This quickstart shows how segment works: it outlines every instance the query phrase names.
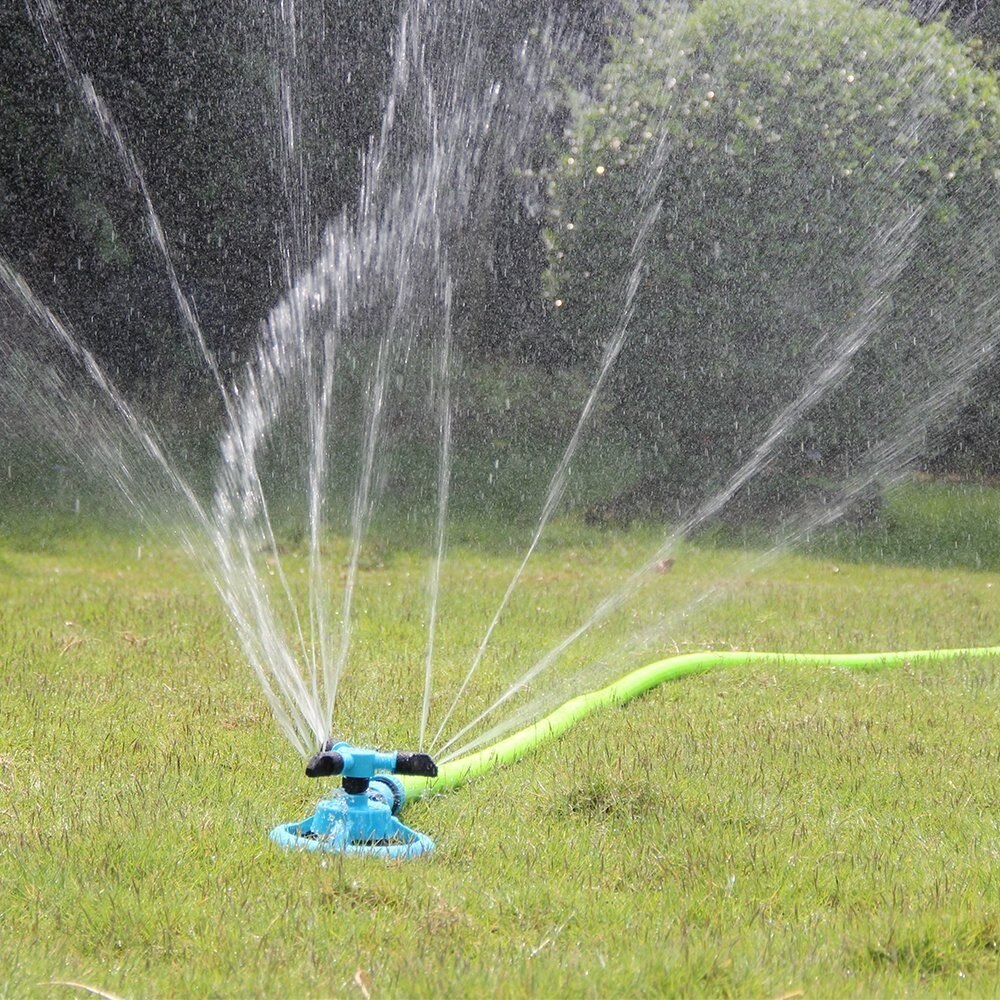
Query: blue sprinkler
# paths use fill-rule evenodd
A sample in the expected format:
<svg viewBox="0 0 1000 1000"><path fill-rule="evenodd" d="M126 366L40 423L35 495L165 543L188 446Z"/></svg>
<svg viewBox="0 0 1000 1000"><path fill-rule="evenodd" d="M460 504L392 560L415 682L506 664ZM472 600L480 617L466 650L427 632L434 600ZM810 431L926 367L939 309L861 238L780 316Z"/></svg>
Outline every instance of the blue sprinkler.
<svg viewBox="0 0 1000 1000"><path fill-rule="evenodd" d="M283 848L380 857L386 859L414 858L433 849L433 840L403 824L396 816L405 801L404 786L395 775L414 775L433 778L438 774L437 766L428 754L413 752L384 752L330 740L306 765L306 774L310 777L342 776L342 786L318 803L315 814L300 822L279 825L271 831L270 838Z"/></svg>

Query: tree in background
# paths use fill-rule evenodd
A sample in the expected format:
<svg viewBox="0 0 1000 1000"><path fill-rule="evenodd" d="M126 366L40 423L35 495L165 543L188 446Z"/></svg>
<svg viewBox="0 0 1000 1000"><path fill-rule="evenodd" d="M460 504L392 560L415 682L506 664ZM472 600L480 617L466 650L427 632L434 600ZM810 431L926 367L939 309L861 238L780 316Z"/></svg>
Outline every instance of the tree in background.
<svg viewBox="0 0 1000 1000"><path fill-rule="evenodd" d="M988 45L995 47L1000 43L1000 9L993 0L909 0L909 7L914 16L923 21L927 21L942 16L947 16L951 27L960 35L979 37Z"/></svg>
<svg viewBox="0 0 1000 1000"><path fill-rule="evenodd" d="M946 28L891 11L866 9L846 0L705 0L688 13L672 5L653 5L620 37L594 93L579 98L550 180L550 293L559 321L555 355L599 357L621 316L630 274L639 278L628 338L612 374L617 418L643 440L645 473L658 484L664 504L697 496L746 458L778 409L799 387L838 335L876 300L887 269L902 269L850 382L814 409L797 439L796 462L840 474L870 442L881 418L941 375L944 344L966 335L977 305L994 290L997 242L998 120L1000 101L995 76L976 68ZM643 219L660 203L653 228L643 233Z"/></svg>

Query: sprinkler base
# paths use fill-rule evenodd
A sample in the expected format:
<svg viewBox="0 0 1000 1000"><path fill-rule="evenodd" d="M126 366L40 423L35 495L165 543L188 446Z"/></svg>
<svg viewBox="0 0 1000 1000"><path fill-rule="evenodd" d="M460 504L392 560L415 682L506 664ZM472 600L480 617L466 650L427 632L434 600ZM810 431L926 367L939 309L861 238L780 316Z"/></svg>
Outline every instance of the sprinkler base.
<svg viewBox="0 0 1000 1000"><path fill-rule="evenodd" d="M431 839L405 825L393 813L392 807L385 799L383 790L389 783L377 778L366 792L350 794L338 788L330 797L319 802L315 814L300 822L279 825L271 831L270 838L283 848L353 855L365 855L390 859L414 858L432 850L434 845ZM392 788L388 793L391 800L396 799Z"/></svg>

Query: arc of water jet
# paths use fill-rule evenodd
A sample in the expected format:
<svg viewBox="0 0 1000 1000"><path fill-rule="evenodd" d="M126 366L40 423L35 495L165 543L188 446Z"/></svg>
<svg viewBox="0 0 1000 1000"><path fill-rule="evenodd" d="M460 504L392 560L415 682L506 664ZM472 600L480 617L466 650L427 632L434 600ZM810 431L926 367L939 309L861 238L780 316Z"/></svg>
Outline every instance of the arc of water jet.
<svg viewBox="0 0 1000 1000"><path fill-rule="evenodd" d="M432 688L432 673L440 578L445 549L446 523L449 497L451 446L450 365L452 293L452 282L450 276L445 280L443 329L439 357L438 380L440 440L438 486L438 506L435 539L435 551L429 576L429 620L424 683L419 725L418 748L423 749L427 726Z"/></svg>
<svg viewBox="0 0 1000 1000"><path fill-rule="evenodd" d="M50 40L66 73L83 95L85 103L93 112L103 133L109 138L126 170L136 182L144 201L148 230L160 254L181 315L219 391L233 434L233 439L241 454L248 487L260 510L266 537L284 597L292 615L296 632L303 655L309 657L297 605L293 597L281 560L266 499L253 455L248 450L238 423L230 392L226 386L213 353L209 348L194 306L181 287L163 227L154 206L142 167L127 143L104 100L97 92L90 77L80 71L73 61L64 42L61 24L50 0L39 0L40 8L53 31Z"/></svg>
<svg viewBox="0 0 1000 1000"><path fill-rule="evenodd" d="M431 120L432 158L428 176L410 174L421 185L411 205L402 204L400 188L390 193L382 210L376 196L384 192L383 164L393 141L393 114L387 112L379 141L371 145L363 169L364 182L359 193L358 227L372 241L369 258L364 255L349 264L350 279L363 291L362 262L379 280L390 274L399 294L381 343L386 345L376 369L370 399L376 400L369 410L361 470L352 519L352 541L341 611L341 635L335 657L321 650L328 716L332 714L339 680L346 663L352 626L351 611L362 538L371 514L369 503L390 365L398 344L403 302L410 293L405 286L413 283L409 276L412 257L405 249L424 244L422 235L429 222L435 227L433 246L441 244L436 210L438 191L443 179L442 166L448 162L448 152L438 139L438 112L433 87L425 95L425 110ZM424 58L417 32L419 25L410 24L414 9L428 6L420 3L403 15L396 50L396 61L389 91L389 106L393 108L413 72L410 63ZM373 240L380 220L388 220L405 248L395 256L386 252L396 245L394 240ZM310 635L315 621L322 630L324 618L314 598L311 609ZM314 459L311 472L322 479L323 471Z"/></svg>
<svg viewBox="0 0 1000 1000"><path fill-rule="evenodd" d="M776 447L805 414L835 385L844 377L857 353L867 343L890 296L892 284L902 271L912 254L914 234L927 209L917 207L877 237L878 250L889 259L876 268L876 275L854 322L850 323L837 342L834 360L814 375L797 397L781 409L748 460L736 471L721 491L704 503L679 527L671 532L663 544L646 563L628 577L620 589L603 600L593 614L476 717L439 748L439 753L444 752L467 732L505 703L557 660L563 653L595 624L605 619L636 591L657 564L672 553L680 540L719 511L746 482L773 461Z"/></svg>
<svg viewBox="0 0 1000 1000"><path fill-rule="evenodd" d="M39 300L25 280L0 255L0 279L19 301L31 317L52 334L63 349L84 368L91 382L118 415L128 433L165 476L169 484L187 505L196 525L213 542L221 567L204 565L235 621L241 620L242 611L238 602L234 605L233 579L238 578L231 561L227 557L215 523L168 457L154 430L148 427L132 408L94 355L81 345L63 322ZM307 727L303 718L293 719L286 710L285 703L274 691L261 665L268 658L251 656L251 661L279 727L302 754L307 752L302 740L302 733ZM131 496L131 491L121 477L114 477L118 487L141 515L143 509ZM204 559L186 532L181 537L189 553L204 563Z"/></svg>
<svg viewBox="0 0 1000 1000"><path fill-rule="evenodd" d="M90 77L78 68L69 53L62 24L52 0L29 0L29 11L45 38L52 47L67 76L83 98L84 103L92 112L102 133L109 139L127 173L136 182L143 199L148 231L161 256L179 311L217 387L233 432L234 440L244 457L251 490L256 496L265 526L266 535L285 597L294 619L303 654L308 656L297 608L282 567L266 501L253 458L248 452L239 429L231 397L223 379L216 360L206 341L194 306L182 289L162 225L153 203L143 170L102 97L97 92Z"/></svg>
<svg viewBox="0 0 1000 1000"><path fill-rule="evenodd" d="M440 200L459 209L465 215L469 210L468 199L478 182L475 176L485 153L472 139L480 126L484 137L499 106L499 88L490 86L467 106L446 99L463 80L455 73L445 80L445 101L441 100L431 75L424 70L429 46L424 42L422 21L434 8L424 0L414 0L403 13L398 26L390 84L380 135L369 147L358 204L358 217L362 225L373 225L384 216L400 231L403 248L398 260L387 261L387 242L380 240L373 257L375 270L388 269L394 282L412 283L410 257L417 248L441 246ZM377 398L370 411L361 472L352 520L352 542L342 606L340 643L333 667L328 703L331 711L339 682L346 665L352 627L351 606L356 579L360 542L370 516L367 499L371 488L371 460L379 435L383 402L379 388L385 379L377 367L374 394ZM405 204L401 199L405 188L397 187L384 198L375 197L385 191L384 167L396 144L395 127L401 100L415 78L421 82L423 107L431 149L426 160L406 154L411 166L409 179L415 190ZM383 342L397 347L398 306L401 300L398 296ZM467 48L460 65L468 63L474 48L470 31L464 27L461 42ZM469 149L470 156L455 155L457 150ZM435 227L432 238L427 240L428 225ZM445 186L450 180L454 193ZM407 152L404 144L397 152ZM469 94L458 92L464 100Z"/></svg>
<svg viewBox="0 0 1000 1000"><path fill-rule="evenodd" d="M173 468L161 446L132 410L91 353L82 348L65 327L32 293L25 282L4 262L0 271L6 284L15 291L33 314L55 332L59 340L84 366L92 381L120 414L130 432L141 444L146 452L166 473L171 483L182 495L196 515L196 519L213 543L221 559L225 560L219 535L212 527L211 519L187 484ZM106 125L128 167L136 172L136 179L146 200L148 221L154 240L162 251L182 314L201 345L204 341L193 309L180 288L166 245L165 238L139 166L90 81L76 70L63 46L59 44L58 51L68 74L82 86L100 120ZM297 619L296 609L277 554L277 547L264 506L268 535L287 598ZM291 739L294 727L277 701L269 697L272 709L280 726ZM218 574L209 571L225 601L227 590L231 589L232 572ZM204 356L218 383L221 379L212 357L205 346ZM251 474L254 478L252 490L263 505L263 495L254 470ZM230 398L224 394L227 410L234 421ZM194 548L188 541L187 548L198 557ZM259 664L254 669L261 676ZM127 494L124 484L118 486ZM304 643L299 626L300 642Z"/></svg>
<svg viewBox="0 0 1000 1000"><path fill-rule="evenodd" d="M582 409L576 425L552 478L539 521L526 554L517 568L485 633L469 668L434 736L430 746L435 746L480 663L490 640L529 562L552 515L564 494L570 466L608 376L623 348L635 311L636 299L644 269L646 244L662 209L662 200L649 206L643 215L629 256L635 262L626 284L623 309L616 326L605 347L599 372ZM647 189L653 193L657 189L665 156L666 142L664 138L660 144L656 158L658 168Z"/></svg>
<svg viewBox="0 0 1000 1000"><path fill-rule="evenodd" d="M778 542L762 553L744 557L736 574L744 578L771 564L786 551L803 540L818 527L836 522L844 513L854 498L876 481L890 484L900 481L906 475L906 467L901 462L919 446L922 433L931 422L945 414L981 366L995 354L1000 343L1000 295L995 294L979 305L977 312L982 316L976 323L986 334L967 344L950 359L949 371L940 387L928 396L921 397L895 422L897 429L886 434L882 441L871 449L863 461L862 470L850 477L836 503L813 514L803 513L792 528L786 530ZM716 602L732 591L732 584L713 584L691 598L685 606L674 611L665 623L659 623L628 644L629 652L644 648L654 641L660 641L664 630L702 605ZM536 716L554 702L550 700L524 709L458 748L446 753L440 760L444 764L473 750L515 728L519 722Z"/></svg>
<svg viewBox="0 0 1000 1000"><path fill-rule="evenodd" d="M470 666L431 742L432 749L436 745L482 659L491 638L539 542L548 522L563 496L570 466L608 376L622 350L634 315L635 303L644 267L646 246L662 209L662 200L656 199L666 165L670 142L666 129L660 128L660 135L643 182L639 189L639 221L629 256L634 265L623 287L623 305L618 321L606 343L597 377L550 483L539 521L527 552L516 570L482 639ZM687 3L679 3L675 14L679 20L686 11ZM672 58L684 57L674 41Z"/></svg>

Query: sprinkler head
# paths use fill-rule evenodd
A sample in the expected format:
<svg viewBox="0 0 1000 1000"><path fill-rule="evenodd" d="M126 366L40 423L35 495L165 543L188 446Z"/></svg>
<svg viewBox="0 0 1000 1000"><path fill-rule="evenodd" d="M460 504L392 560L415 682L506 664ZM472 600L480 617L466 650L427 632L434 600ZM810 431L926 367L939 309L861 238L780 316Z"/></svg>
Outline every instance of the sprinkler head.
<svg viewBox="0 0 1000 1000"><path fill-rule="evenodd" d="M306 764L307 777L343 776L341 787L319 803L314 815L299 823L284 824L271 831L271 838L282 847L337 853L362 854L387 858L408 858L418 856L434 848L431 839L407 827L396 816L405 801L404 784L394 775L438 776L438 767L429 755L421 752L386 752L330 740Z"/></svg>

